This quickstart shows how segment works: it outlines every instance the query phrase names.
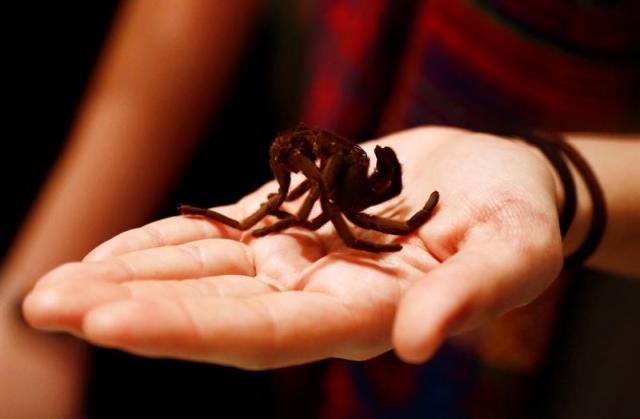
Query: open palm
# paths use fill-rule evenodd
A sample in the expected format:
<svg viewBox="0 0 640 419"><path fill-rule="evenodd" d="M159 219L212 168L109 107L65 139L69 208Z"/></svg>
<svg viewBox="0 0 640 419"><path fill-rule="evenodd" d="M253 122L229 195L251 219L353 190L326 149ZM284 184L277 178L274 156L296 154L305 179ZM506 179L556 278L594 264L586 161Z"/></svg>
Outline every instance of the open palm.
<svg viewBox="0 0 640 419"><path fill-rule="evenodd" d="M355 235L379 242L393 240L404 245L400 252L377 254L346 248L330 224L314 232L296 228L258 239L209 220L175 216L120 234L91 252L82 262L65 265L43 276L25 302L25 316L32 325L42 329L67 331L97 344L123 349L137 354L204 361L255 369L296 364L331 357L366 359L393 348L407 361L424 361L448 335L464 330L530 301L554 279L561 266L562 255L553 179L545 162L527 147L490 136L443 128L421 128L402 132L364 145L369 153L376 144L392 146L403 164L405 189L400 197L367 211L402 220L422 206L432 190L439 190L442 198L429 221L414 233L397 237L354 228ZM237 219L253 211L276 186L272 182L234 205L217 209Z"/></svg>

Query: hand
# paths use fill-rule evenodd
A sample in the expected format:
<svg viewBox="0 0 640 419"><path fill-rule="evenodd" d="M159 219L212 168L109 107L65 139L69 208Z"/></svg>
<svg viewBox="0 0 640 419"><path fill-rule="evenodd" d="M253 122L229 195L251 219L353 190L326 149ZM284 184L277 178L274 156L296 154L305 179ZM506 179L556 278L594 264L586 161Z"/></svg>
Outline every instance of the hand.
<svg viewBox="0 0 640 419"><path fill-rule="evenodd" d="M562 246L559 230L554 179L547 163L528 146L496 137L456 129L432 127L408 130L364 145L370 153L376 144L393 147L403 165L405 187L401 197L367 210L402 219L423 205L432 190L439 190L441 198L431 219L413 234L392 238L404 246L398 253L373 254L346 248L330 224L315 232L295 228L259 239L207 220L175 216L121 234L95 249L80 263L64 265L43 276L23 305L26 318L36 328L67 331L96 344L118 348L141 355L189 359L255 369L278 367L332 357L363 360L394 348L403 359L419 363L429 358L447 336L467 330L532 300L554 280L562 265ZM273 181L234 205L217 209L238 219L254 210L276 188ZM357 236L379 241L392 239L387 235L354 229Z"/></svg>

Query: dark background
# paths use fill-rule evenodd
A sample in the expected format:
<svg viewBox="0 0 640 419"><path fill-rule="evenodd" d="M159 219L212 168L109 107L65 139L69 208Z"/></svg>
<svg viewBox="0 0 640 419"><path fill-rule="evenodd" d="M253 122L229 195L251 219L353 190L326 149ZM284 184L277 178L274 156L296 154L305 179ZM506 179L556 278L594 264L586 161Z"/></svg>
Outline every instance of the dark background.
<svg viewBox="0 0 640 419"><path fill-rule="evenodd" d="M1 252L5 252L63 144L89 76L118 2L113 0L13 5L5 10L7 51L4 99L6 107L0 152L2 180ZM640 282L592 273L578 281L565 305L547 367L542 376L535 410L538 417L587 418L632 418L637 411L640 344ZM258 415L264 418L282 416L273 403L279 397L270 386L274 379L286 377L282 372L247 372L234 369L194 363L139 358L115 351L95 349L88 402L89 417L151 416L216 417ZM272 35L266 22L257 32L250 51L232 88L222 114L213 119L196 158L157 216L173 215L176 202L187 202L199 205L212 205L233 201L270 178L266 156L270 139L279 128L272 113L267 89L270 65ZM254 170L243 175L233 169L233 156L241 155ZM246 142L234 141L239 137L253 139L252 152L246 155ZM302 412L317 401L317 395L296 407ZM222 153L232 157L228 159L215 158ZM215 183L215 198L211 187Z"/></svg>
<svg viewBox="0 0 640 419"><path fill-rule="evenodd" d="M14 5L2 13L8 21L9 54L5 63L8 70L5 101L10 109L1 143L0 166L3 170L2 183L1 252L5 253L64 143L118 3L114 0L102 1L48 2ZM134 417L221 417L258 415L272 418L274 395L270 393L272 373L242 371L235 369L194 363L140 358L116 351L95 349L88 400L88 415L93 418ZM265 22L259 29L220 115L213 119L194 161L155 218L175 214L176 203L183 203L206 206L232 202L270 178L266 155L270 140L275 131L266 101L266 71L270 33ZM237 171L232 163L242 155L242 160L255 169L243 174ZM247 142L237 138L252 139L251 152L247 153ZM220 155L232 156L228 159L219 159Z"/></svg>

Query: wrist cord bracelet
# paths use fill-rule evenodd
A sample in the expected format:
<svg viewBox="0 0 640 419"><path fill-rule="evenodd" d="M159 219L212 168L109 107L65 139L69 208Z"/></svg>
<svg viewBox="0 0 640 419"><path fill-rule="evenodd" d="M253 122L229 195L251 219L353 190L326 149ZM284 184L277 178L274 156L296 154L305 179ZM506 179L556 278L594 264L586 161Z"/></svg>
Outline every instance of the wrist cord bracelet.
<svg viewBox="0 0 640 419"><path fill-rule="evenodd" d="M532 133L528 133L520 136L526 142L534 146L540 150L551 164L558 175L562 185L564 197L564 202L562 210L559 216L560 228L563 239L568 231L570 226L576 216L577 204L576 189L575 182L568 166L559 152L540 135Z"/></svg>
<svg viewBox="0 0 640 419"><path fill-rule="evenodd" d="M563 154L570 161L584 180L592 202L591 226L585 239L575 252L565 258L565 266L569 268L576 268L583 264L594 252L604 235L607 219L607 210L603 190L590 166L577 150L559 134L532 132L520 136L527 142L539 148L548 159L558 174L564 189L565 199L565 204L560 216L561 231L564 237L575 215L577 203L576 198L575 182L562 156Z"/></svg>
<svg viewBox="0 0 640 419"><path fill-rule="evenodd" d="M589 193L592 203L591 225L588 234L579 248L572 254L565 258L565 264L570 267L581 265L593 254L603 237L607 221L607 209L603 190L592 169L576 148L559 135L550 135L549 140L569 159L583 179Z"/></svg>

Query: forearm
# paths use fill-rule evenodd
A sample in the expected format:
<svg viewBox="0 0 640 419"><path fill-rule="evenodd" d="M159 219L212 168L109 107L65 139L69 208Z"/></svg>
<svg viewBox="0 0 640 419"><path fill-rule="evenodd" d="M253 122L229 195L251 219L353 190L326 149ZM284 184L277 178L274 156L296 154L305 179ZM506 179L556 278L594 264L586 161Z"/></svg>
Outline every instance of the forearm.
<svg viewBox="0 0 640 419"><path fill-rule="evenodd" d="M150 216L189 157L206 119L217 105L245 43L256 12L257 2L252 0L225 2L139 0L126 3L121 11L75 124L67 146L55 167L4 263L2 274L4 293L21 296L41 274L61 263L80 258L98 243L127 228L139 224Z"/></svg>
<svg viewBox="0 0 640 419"><path fill-rule="evenodd" d="M592 168L603 189L608 212L608 219L603 239L595 253L587 262L587 266L629 276L640 277L640 191L640 135L619 136L598 134L568 134L567 137L572 145L576 147ZM570 251L576 248L585 238L591 224L591 200L584 183L579 175L573 171L577 183L578 207L576 218L565 240L565 248Z"/></svg>

